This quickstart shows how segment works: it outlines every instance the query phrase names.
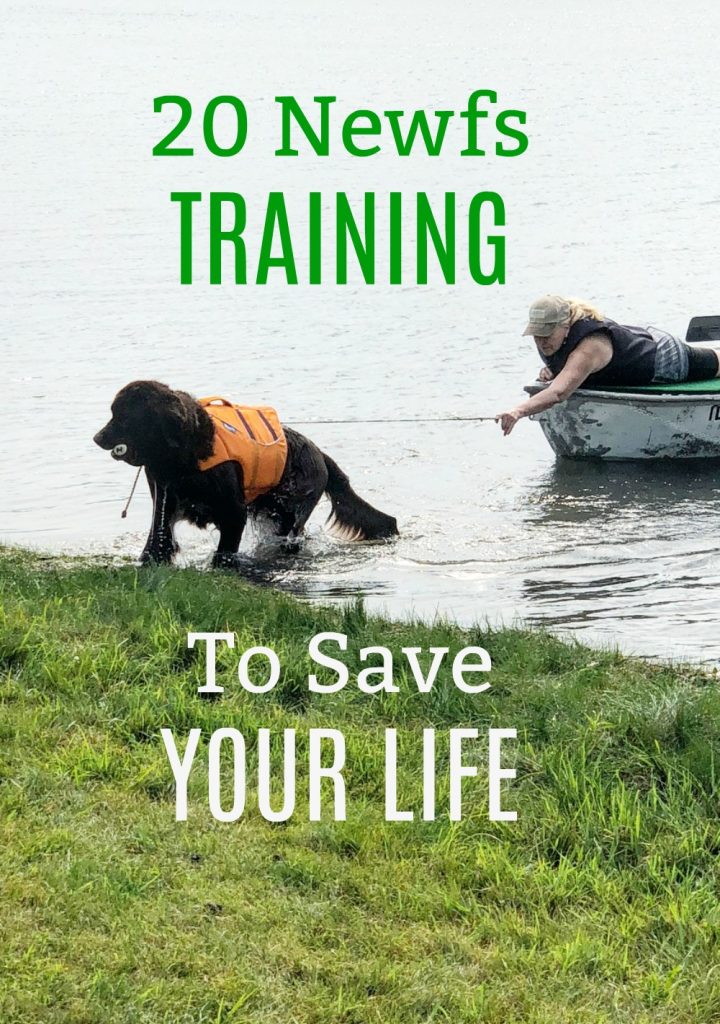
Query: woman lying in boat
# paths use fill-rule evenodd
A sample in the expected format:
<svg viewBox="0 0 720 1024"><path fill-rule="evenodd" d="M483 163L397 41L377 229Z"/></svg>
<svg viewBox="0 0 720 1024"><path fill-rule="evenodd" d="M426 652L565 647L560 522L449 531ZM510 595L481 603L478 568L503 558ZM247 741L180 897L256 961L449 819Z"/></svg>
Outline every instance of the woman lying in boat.
<svg viewBox="0 0 720 1024"><path fill-rule="evenodd" d="M720 350L688 344L676 337L654 327L624 326L604 317L598 310L583 301L554 295L545 295L530 307L529 321L522 335L532 335L544 365L539 375L540 380L550 382L549 386L512 409L495 416L506 436L510 433L519 419L547 409L565 400L579 387L626 386L701 380L720 376Z"/></svg>

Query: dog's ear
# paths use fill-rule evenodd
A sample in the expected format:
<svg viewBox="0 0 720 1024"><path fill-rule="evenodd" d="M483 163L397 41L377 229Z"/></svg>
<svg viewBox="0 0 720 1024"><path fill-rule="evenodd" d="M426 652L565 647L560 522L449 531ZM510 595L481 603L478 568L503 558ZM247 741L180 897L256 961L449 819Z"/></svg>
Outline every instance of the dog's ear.
<svg viewBox="0 0 720 1024"><path fill-rule="evenodd" d="M163 442L168 448L179 449L187 445L187 416L181 404L167 403L159 411L158 424Z"/></svg>

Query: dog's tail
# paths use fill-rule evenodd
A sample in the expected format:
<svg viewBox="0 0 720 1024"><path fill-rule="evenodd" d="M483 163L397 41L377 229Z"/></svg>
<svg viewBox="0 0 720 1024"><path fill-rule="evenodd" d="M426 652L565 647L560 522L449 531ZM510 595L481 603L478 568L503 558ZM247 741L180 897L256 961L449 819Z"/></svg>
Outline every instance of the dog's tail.
<svg viewBox="0 0 720 1024"><path fill-rule="evenodd" d="M342 539L352 541L386 539L398 535L397 523L396 519L379 511L357 495L350 485L349 479L329 455L322 453L328 472L328 481L326 492L331 501L332 511L326 524L332 534Z"/></svg>

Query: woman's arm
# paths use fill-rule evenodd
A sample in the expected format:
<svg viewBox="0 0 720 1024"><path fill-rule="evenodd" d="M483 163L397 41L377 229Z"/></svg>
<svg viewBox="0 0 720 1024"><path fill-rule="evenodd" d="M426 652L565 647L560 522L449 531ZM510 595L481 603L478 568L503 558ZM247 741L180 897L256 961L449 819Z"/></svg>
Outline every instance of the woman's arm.
<svg viewBox="0 0 720 1024"><path fill-rule="evenodd" d="M604 367L611 361L613 352L612 345L609 339L605 334L598 332L585 338L570 355L564 367L546 388L511 410L497 415L495 419L500 422L504 435L508 435L520 418L543 411L565 400L584 383L588 376Z"/></svg>

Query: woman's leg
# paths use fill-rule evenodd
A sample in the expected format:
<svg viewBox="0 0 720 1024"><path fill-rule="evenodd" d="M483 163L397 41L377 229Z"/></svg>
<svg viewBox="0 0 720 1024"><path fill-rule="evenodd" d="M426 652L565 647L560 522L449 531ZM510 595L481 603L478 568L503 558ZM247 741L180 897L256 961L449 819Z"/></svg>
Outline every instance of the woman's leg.
<svg viewBox="0 0 720 1024"><path fill-rule="evenodd" d="M694 345L688 345L688 381L706 380L720 376L720 350L704 346Z"/></svg>

